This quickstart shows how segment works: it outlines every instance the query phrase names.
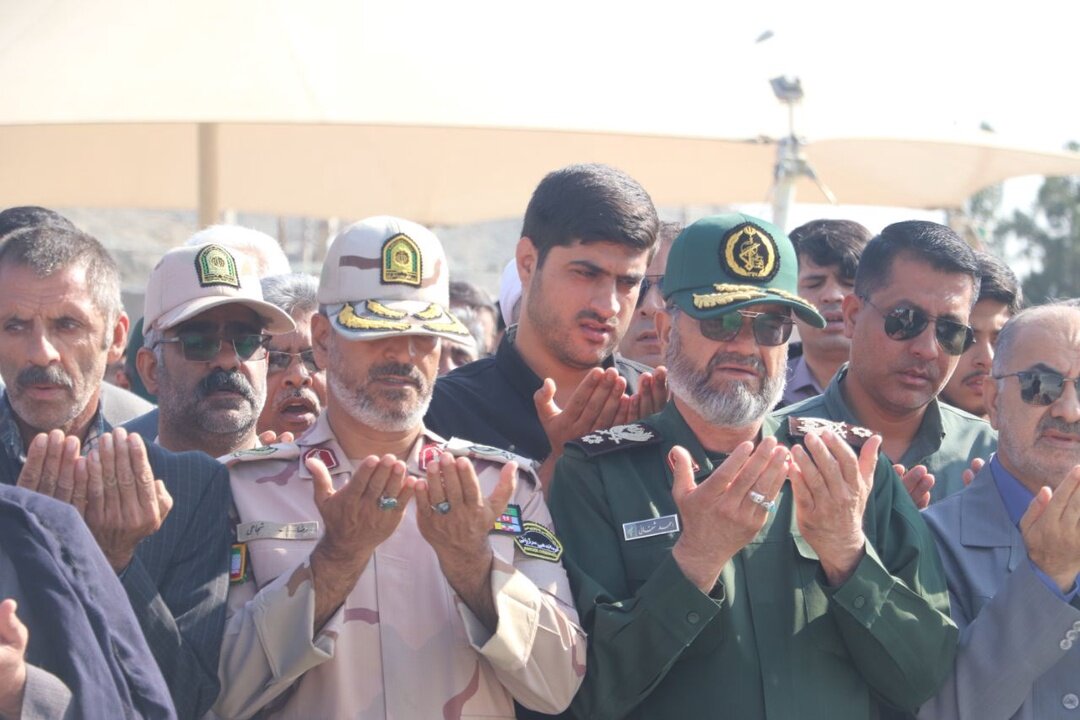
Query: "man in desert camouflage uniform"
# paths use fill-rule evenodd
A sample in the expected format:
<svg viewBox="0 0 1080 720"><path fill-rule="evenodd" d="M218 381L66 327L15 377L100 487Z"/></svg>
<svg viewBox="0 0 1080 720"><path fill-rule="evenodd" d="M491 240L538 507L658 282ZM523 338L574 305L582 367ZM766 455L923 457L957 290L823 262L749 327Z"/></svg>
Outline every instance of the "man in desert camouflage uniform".
<svg viewBox="0 0 1080 720"><path fill-rule="evenodd" d="M585 644L560 560L562 552L530 462L498 450L440 438L424 428L422 421L437 372L441 340L465 336L468 331L448 310L448 266L437 238L426 229L402 219L379 217L353 225L334 240L324 264L318 296L320 311L312 320L313 346L319 366L327 368L328 406L311 430L296 442L236 453L231 460L231 480L238 519L233 578L220 670L223 691L214 710L222 717L248 717L256 713L291 718L514 718L513 699L540 712L559 712L569 704L584 674Z"/></svg>

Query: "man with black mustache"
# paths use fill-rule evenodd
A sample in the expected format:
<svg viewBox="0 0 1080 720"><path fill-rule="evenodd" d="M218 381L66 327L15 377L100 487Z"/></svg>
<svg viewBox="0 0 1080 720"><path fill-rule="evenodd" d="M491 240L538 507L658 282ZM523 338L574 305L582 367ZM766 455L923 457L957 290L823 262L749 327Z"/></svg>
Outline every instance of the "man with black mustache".
<svg viewBox="0 0 1080 720"><path fill-rule="evenodd" d="M894 462L913 500L920 508L964 487L960 476L973 460L988 457L996 446L996 435L988 423L936 399L956 368L961 355L975 341L969 318L980 289L979 263L973 251L950 227L927 221L904 221L887 226L864 247L856 273L853 292L842 298L845 333L851 340L850 361L838 371L822 394L781 410L781 416L812 416L859 425L883 434L882 451Z"/></svg>
<svg viewBox="0 0 1080 720"><path fill-rule="evenodd" d="M176 248L166 253L152 272L147 285L144 316L144 346L137 355L138 370L149 391L157 396L159 412L157 443L173 451L198 450L216 457L257 446L256 425L265 401L268 345L272 334L292 332L296 325L288 314L264 300L253 260L211 242L200 246ZM210 242L212 231L226 239L233 226L216 226L203 233Z"/></svg>
<svg viewBox="0 0 1080 720"><path fill-rule="evenodd" d="M17 485L71 504L83 518L123 587L182 718L201 718L218 692L216 669L228 576L228 485L226 469L201 453L172 453L120 428L113 429L104 414L100 395L105 366L124 350L128 322L121 305L119 272L114 261L96 239L68 226L40 225L7 235L0 251L0 369L7 387L0 397L0 483Z"/></svg>
<svg viewBox="0 0 1080 720"><path fill-rule="evenodd" d="M350 226L333 240L324 263L318 293L320 311L312 319L312 343L318 365L327 369L328 405L313 427L296 441L237 453L230 459L233 496L238 517L238 581L231 586L220 673L223 692L214 709L219 717L272 717L371 720L453 717L514 718L514 700L539 711L558 712L567 706L580 683L585 646L560 558L562 552L530 461L493 448L440 438L422 422L435 384L442 342L466 338L470 332L449 309L448 265L439 240L428 229L403 219L377 216Z"/></svg>

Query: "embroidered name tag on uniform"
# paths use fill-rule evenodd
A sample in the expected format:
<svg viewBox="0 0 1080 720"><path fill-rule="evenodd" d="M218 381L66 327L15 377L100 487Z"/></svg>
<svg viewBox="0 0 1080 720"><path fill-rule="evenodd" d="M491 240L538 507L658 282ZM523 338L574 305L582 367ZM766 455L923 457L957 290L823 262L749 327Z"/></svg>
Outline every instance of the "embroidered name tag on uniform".
<svg viewBox="0 0 1080 720"><path fill-rule="evenodd" d="M509 504L501 515L494 522L493 532L515 535L520 535L523 531L520 506L515 504Z"/></svg>
<svg viewBox="0 0 1080 720"><path fill-rule="evenodd" d="M625 541L629 541L676 532L680 530L678 515L673 514L665 516L626 523L622 524Z"/></svg>
<svg viewBox="0 0 1080 720"><path fill-rule="evenodd" d="M319 523L315 521L282 524L266 521L255 521L239 524L236 529L237 539L243 542L258 539L298 540L312 540L317 538Z"/></svg>
<svg viewBox="0 0 1080 720"><path fill-rule="evenodd" d="M515 538L515 542L522 553L528 556L552 562L559 562L563 552L563 546L551 530L536 522L526 521L523 525L523 532Z"/></svg>
<svg viewBox="0 0 1080 720"><path fill-rule="evenodd" d="M245 582L247 578L247 548L245 544L241 543L236 543L231 546L230 563L230 583L237 584Z"/></svg>

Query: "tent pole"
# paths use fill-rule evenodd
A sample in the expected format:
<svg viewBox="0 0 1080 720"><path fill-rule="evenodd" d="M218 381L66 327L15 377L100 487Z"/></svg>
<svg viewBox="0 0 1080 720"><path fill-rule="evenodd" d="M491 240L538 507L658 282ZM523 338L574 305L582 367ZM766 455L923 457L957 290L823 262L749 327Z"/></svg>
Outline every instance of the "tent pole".
<svg viewBox="0 0 1080 720"><path fill-rule="evenodd" d="M199 123L197 127L198 155L198 215L199 227L203 228L218 223L220 216L219 177L219 154L218 150L219 128L218 123Z"/></svg>

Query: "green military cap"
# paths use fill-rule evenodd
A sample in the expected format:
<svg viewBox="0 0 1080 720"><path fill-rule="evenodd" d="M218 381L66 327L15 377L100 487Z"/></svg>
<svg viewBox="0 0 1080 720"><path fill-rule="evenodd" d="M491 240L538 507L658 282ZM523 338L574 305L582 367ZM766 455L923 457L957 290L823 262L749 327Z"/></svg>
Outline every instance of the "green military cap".
<svg viewBox="0 0 1080 720"><path fill-rule="evenodd" d="M799 319L816 328L823 328L826 322L811 303L797 295L798 265L794 247L785 233L770 223L748 215L734 213L706 217L686 227L672 243L661 286L664 298L675 303L690 316L699 319L713 318L747 306L766 303L790 306Z"/></svg>

